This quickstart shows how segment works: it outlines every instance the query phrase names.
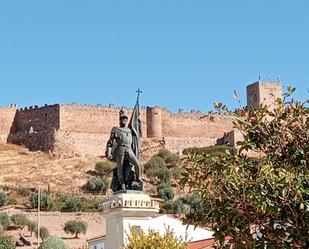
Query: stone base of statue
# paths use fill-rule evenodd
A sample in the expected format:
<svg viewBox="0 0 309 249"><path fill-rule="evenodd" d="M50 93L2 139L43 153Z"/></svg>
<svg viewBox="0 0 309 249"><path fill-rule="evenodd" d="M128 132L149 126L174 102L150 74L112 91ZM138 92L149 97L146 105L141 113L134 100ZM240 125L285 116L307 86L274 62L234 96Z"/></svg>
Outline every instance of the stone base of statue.
<svg viewBox="0 0 309 249"><path fill-rule="evenodd" d="M106 249L121 249L126 242L127 237L130 233L131 229L137 231L141 229L145 223L154 217L158 216L159 210L159 204L158 200L150 198L151 197L141 191L127 190L115 192L113 196L103 203L99 205L99 211L101 211L106 218Z"/></svg>

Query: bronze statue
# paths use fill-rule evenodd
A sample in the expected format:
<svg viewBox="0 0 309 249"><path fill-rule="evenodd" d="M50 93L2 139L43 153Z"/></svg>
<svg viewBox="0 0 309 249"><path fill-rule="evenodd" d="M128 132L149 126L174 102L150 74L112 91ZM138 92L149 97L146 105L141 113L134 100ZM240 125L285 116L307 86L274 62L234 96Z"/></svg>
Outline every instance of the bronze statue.
<svg viewBox="0 0 309 249"><path fill-rule="evenodd" d="M137 101L132 114L129 124L127 125L128 121L128 117L124 113L122 109L120 110L119 117L119 127L113 127L112 129L110 138L107 143L107 148L106 152L107 156L110 160L114 160L117 164L117 168L113 172L113 177L111 187L114 192L121 190L142 190L143 184L140 179L141 173L141 168L138 160L140 148L141 126L141 122L139 118L139 95L142 91L138 90L138 94ZM113 150L114 141L116 144L116 148Z"/></svg>

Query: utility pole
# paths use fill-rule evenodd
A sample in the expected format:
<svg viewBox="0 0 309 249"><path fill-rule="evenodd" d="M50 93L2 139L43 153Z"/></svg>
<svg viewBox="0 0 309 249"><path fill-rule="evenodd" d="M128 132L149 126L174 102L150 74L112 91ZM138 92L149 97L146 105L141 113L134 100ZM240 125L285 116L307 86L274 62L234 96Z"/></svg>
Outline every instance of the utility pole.
<svg viewBox="0 0 309 249"><path fill-rule="evenodd" d="M37 247L38 249L40 245L39 241L40 243L40 205L41 199L41 195L40 191L41 192L40 188L38 188L38 208L37 206L38 210L37 223L37 232L38 236L37 241Z"/></svg>

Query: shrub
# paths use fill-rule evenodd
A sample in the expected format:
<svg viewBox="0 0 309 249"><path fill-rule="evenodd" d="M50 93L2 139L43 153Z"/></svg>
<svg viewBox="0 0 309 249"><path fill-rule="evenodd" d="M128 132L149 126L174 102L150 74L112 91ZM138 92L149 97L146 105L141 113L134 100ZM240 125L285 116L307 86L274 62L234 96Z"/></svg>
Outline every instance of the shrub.
<svg viewBox="0 0 309 249"><path fill-rule="evenodd" d="M171 158L172 153L168 150L163 148L162 150L161 148L157 154L157 156L161 157L165 162L170 156Z"/></svg>
<svg viewBox="0 0 309 249"><path fill-rule="evenodd" d="M61 211L70 212L75 212L82 211L84 208L84 204L80 198L71 196L66 196L68 197L65 197L63 209L62 207Z"/></svg>
<svg viewBox="0 0 309 249"><path fill-rule="evenodd" d="M65 223L64 230L66 233L75 234L75 238L78 238L78 235L81 233L85 234L87 230L87 226L88 226L86 222L85 221L77 220L70 220Z"/></svg>
<svg viewBox="0 0 309 249"><path fill-rule="evenodd" d="M27 225L29 221L25 215L21 214L16 214L12 215L10 219L11 219L12 223L17 226L21 229L22 229Z"/></svg>
<svg viewBox="0 0 309 249"><path fill-rule="evenodd" d="M50 234L47 228L45 227L40 227L40 237L42 240L43 241L47 239L50 235ZM36 229L35 232L36 237L38 237L38 229Z"/></svg>
<svg viewBox="0 0 309 249"><path fill-rule="evenodd" d="M3 235L4 236L0 236L0 248L3 249L1 248L6 249L14 249L16 248L13 242L10 237Z"/></svg>
<svg viewBox="0 0 309 249"><path fill-rule="evenodd" d="M177 167L171 169L172 174L175 179L180 179L182 175L182 174L184 171L182 167L179 166L175 166Z"/></svg>
<svg viewBox="0 0 309 249"><path fill-rule="evenodd" d="M37 229L37 224L34 222L30 220L29 219L27 225L29 232L30 230L31 234L32 237L32 233L36 231Z"/></svg>
<svg viewBox="0 0 309 249"><path fill-rule="evenodd" d="M43 193L41 195L40 209L43 211L49 211L53 208L54 202L53 198L50 196ZM38 204L38 194L36 193L32 193L30 197L30 203L32 208L37 208Z"/></svg>
<svg viewBox="0 0 309 249"><path fill-rule="evenodd" d="M168 158L165 159L167 160L165 160L168 165L171 166L175 167L176 166L180 164L181 160L179 156L180 155L175 154L171 154Z"/></svg>
<svg viewBox="0 0 309 249"><path fill-rule="evenodd" d="M113 169L116 167L116 163L111 161L99 161L101 162L97 162L95 166L95 169L98 174L107 176L111 174Z"/></svg>
<svg viewBox="0 0 309 249"><path fill-rule="evenodd" d="M93 177L86 183L85 188L89 191L101 191L99 192L104 193L108 190L109 186L110 183L109 183L108 179L100 177Z"/></svg>
<svg viewBox="0 0 309 249"><path fill-rule="evenodd" d="M162 179L164 175L168 174L165 169L167 169L166 164L163 158L159 157L160 156L154 155L144 166L145 172L148 177L152 178L156 178Z"/></svg>
<svg viewBox="0 0 309 249"><path fill-rule="evenodd" d="M171 186L169 185L171 184L165 183L161 183L157 188L158 196L166 201L173 199L175 194L174 193Z"/></svg>
<svg viewBox="0 0 309 249"><path fill-rule="evenodd" d="M166 210L167 213L176 214L181 214L185 212L185 205L182 201L181 199L178 199L174 201L170 200L164 203L162 207L162 208Z"/></svg>
<svg viewBox="0 0 309 249"><path fill-rule="evenodd" d="M3 206L7 204L9 200L8 195L7 197L6 193L2 192L0 192L0 206Z"/></svg>
<svg viewBox="0 0 309 249"><path fill-rule="evenodd" d="M226 146L211 146L207 147L197 147L187 148L183 150L183 154L186 155L192 154L197 155L205 155L209 154L213 155L217 155L219 156L223 154L226 154L226 151L229 151L230 154L236 154L236 149L232 147Z"/></svg>
<svg viewBox="0 0 309 249"><path fill-rule="evenodd" d="M0 213L0 225L4 228L2 229L6 230L10 223L10 221L9 217L7 213Z"/></svg>
<svg viewBox="0 0 309 249"><path fill-rule="evenodd" d="M142 230L137 232L136 233L132 227L131 232L131 233L128 237L128 242L124 247L124 249L144 249L148 248L155 249L186 249L187 247L187 243L181 239L177 238L174 234L172 230L168 229L163 236L158 232L153 230L149 230L147 234Z"/></svg>
<svg viewBox="0 0 309 249"><path fill-rule="evenodd" d="M31 188L27 187L23 187L19 189L18 192L21 196L26 196L24 197L29 196L30 196L31 192Z"/></svg>
<svg viewBox="0 0 309 249"><path fill-rule="evenodd" d="M65 244L63 240L56 236L49 236L49 238L48 238L40 245L39 249L69 249L68 245Z"/></svg>

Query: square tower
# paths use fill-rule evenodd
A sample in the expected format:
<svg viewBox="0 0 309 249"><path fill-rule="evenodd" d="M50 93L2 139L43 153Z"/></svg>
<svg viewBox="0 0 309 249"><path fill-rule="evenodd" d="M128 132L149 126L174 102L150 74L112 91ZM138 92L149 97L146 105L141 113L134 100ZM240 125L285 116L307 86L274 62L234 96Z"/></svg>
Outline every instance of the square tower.
<svg viewBox="0 0 309 249"><path fill-rule="evenodd" d="M247 86L246 91L247 89L247 107L249 108L254 107L252 108L257 108L261 105L265 105L269 106L269 108L273 109L275 105L275 101L279 98L282 98L282 87L281 83L275 82L268 82L259 81Z"/></svg>

